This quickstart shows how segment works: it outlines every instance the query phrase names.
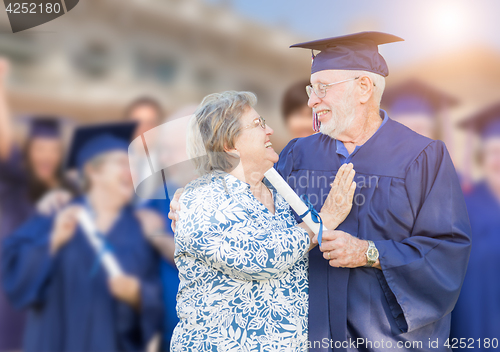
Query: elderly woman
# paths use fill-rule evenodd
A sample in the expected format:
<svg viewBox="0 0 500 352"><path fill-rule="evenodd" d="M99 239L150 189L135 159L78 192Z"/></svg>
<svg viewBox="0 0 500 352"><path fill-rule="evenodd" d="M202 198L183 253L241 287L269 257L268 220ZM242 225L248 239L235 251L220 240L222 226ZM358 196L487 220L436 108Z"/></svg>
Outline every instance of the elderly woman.
<svg viewBox="0 0 500 352"><path fill-rule="evenodd" d="M193 118L193 131L187 146L197 152L204 148L208 157L194 158L199 169L206 173L186 187L179 201L181 206L175 235L176 247L175 258L180 278L177 309L180 320L174 331L171 347L172 351L302 351L307 349L308 275L308 251L316 245L313 233L303 224L297 225L288 204L264 178L264 173L278 161L278 155L273 149L269 138L274 132L252 107L256 102L255 94L247 92L226 92L207 96ZM345 219L350 210L355 186L352 165L347 165L340 170L327 201L320 214L326 226L332 230Z"/></svg>

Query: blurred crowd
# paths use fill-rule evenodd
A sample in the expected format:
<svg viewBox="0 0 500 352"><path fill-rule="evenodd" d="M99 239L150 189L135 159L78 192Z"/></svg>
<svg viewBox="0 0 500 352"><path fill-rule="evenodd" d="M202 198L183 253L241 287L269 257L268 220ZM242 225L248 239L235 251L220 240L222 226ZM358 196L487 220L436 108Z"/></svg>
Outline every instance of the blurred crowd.
<svg viewBox="0 0 500 352"><path fill-rule="evenodd" d="M94 126L75 126L68 117L35 114L22 118L29 131L23 141L19 142L14 122L20 119L10 112L6 94L6 79L9 73L9 62L3 58L0 62L0 238L1 242L0 351L38 350L45 339L61 340L61 351L79 345L80 331L86 331L89 347L98 350L168 350L173 329L178 321L175 306L179 281L174 262L173 234L168 217L169 201L175 191L196 177L186 154L185 130L189 117L196 111L196 105L187 105L178 111L168 114L160 101L148 96L139 97L124 107L121 122L104 121ZM495 271L496 253L500 239L500 102L470 116L459 127L481 140L479 148L470 142L467 146L470 164L477 162L484 176L481 181L473 183L467 166L460 174L473 231L473 244L468 271L456 309L452 316L452 337L483 338L500 338L500 281ZM416 79L411 79L386 89L382 104L391 118L428 137L443 140L451 150L454 127L446 117L449 108L459 103L455 98ZM292 139L313 135L312 114L305 89L308 78L287 87L280 103L283 123ZM82 208L90 209L102 241L118 258L126 274L108 279L102 261L102 253L93 252L78 227L78 211ZM72 129L72 137L68 144L63 135Z"/></svg>

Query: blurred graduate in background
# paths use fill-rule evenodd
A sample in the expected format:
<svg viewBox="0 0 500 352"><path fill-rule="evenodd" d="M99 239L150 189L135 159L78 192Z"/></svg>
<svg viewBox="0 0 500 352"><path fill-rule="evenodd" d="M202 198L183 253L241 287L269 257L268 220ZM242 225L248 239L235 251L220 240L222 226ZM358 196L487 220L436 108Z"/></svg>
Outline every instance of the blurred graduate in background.
<svg viewBox="0 0 500 352"><path fill-rule="evenodd" d="M23 348L25 352L38 351L142 351L161 328L162 313L161 288L159 280L159 258L145 239L145 225L140 222L131 204L133 189L129 167L127 149L135 127L134 123L107 125L82 127L76 130L70 149L67 168L77 168L84 182L85 195L74 200L54 216L35 215L4 241L2 253L2 282L4 290L15 307L28 310L28 315ZM108 278L101 262L103 253L96 254L77 221L77 215L83 208L91 214L100 239L104 244L103 248L114 256L125 274Z"/></svg>
<svg viewBox="0 0 500 352"><path fill-rule="evenodd" d="M282 115L287 129L290 134L292 139L295 138L306 137L315 133L313 129L312 109L307 105L309 97L306 92L305 87L310 84L308 78L295 83L288 88L285 93L282 100Z"/></svg>
<svg viewBox="0 0 500 352"><path fill-rule="evenodd" d="M159 101L149 96L142 96L132 101L124 110L124 121L136 122L137 126L134 132L133 139L143 136L148 139L149 145L156 144L157 134L154 129L161 123L164 118L165 112ZM147 157L145 157L143 143L132 144L129 153L129 157L131 165L131 171L137 174L135 177L141 179L147 179L151 172L150 165L150 161L158 158L157 151L153 148L147 151ZM144 199L150 198L156 190L158 185L154 182L146 182L142 185L141 192L141 197L135 197L134 202L138 205L144 205ZM139 146L139 150L135 149Z"/></svg>
<svg viewBox="0 0 500 352"><path fill-rule="evenodd" d="M48 191L56 189L64 189L74 192L75 188L70 182L63 177L61 165L64 153L60 118L50 116L32 116L27 120L29 132L23 148L16 144L12 118L6 101L5 82L9 66L6 60L0 58L0 241L4 239L32 215L36 205ZM21 348L24 319L23 314L12 309L1 289L0 291L0 351L17 350Z"/></svg>
<svg viewBox="0 0 500 352"><path fill-rule="evenodd" d="M451 338L465 338L467 347L474 338L473 347L479 351L490 351L500 341L500 276L498 272L498 248L500 248L500 103L480 112L460 125L478 134L481 140L479 154L479 160L484 176L482 181L474 185L470 191L466 193L465 197L472 229L473 243L467 272L460 296L452 315ZM466 347L456 351L468 350ZM496 343L491 340L497 338Z"/></svg>
<svg viewBox="0 0 500 352"><path fill-rule="evenodd" d="M420 134L429 138L441 140L446 144L448 150L452 149L452 126L448 115L450 108L458 104L458 100L439 90L426 84L416 79L409 79L393 86L387 87L383 95L381 104L388 112L392 118Z"/></svg>

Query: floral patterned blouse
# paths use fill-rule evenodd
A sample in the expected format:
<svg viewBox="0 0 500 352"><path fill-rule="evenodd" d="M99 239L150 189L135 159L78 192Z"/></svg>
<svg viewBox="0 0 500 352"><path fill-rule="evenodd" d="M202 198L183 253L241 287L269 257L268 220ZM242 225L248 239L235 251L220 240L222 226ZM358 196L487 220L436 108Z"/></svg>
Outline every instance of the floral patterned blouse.
<svg viewBox="0 0 500 352"><path fill-rule="evenodd" d="M180 284L177 299L177 313L180 321L173 332L171 351L306 351L308 299L308 250L310 242L307 232L297 226L287 202L268 184L273 196L275 208L274 215L252 195L249 185L229 174L221 171L215 171L189 183L180 199L181 209L175 236L175 261L179 270Z"/></svg>

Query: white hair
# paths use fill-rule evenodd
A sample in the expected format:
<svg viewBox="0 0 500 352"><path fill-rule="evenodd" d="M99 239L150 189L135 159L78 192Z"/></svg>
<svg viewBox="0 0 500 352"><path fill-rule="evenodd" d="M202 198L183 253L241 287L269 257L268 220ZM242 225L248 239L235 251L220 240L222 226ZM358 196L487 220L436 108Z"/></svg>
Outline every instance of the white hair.
<svg viewBox="0 0 500 352"><path fill-rule="evenodd" d="M341 73L339 79L347 79L356 77L361 76L368 76L372 81L374 85L373 92L373 96L375 101L379 107L383 93L385 89L385 83L386 85L385 79L382 75L367 71L345 70L335 70Z"/></svg>

